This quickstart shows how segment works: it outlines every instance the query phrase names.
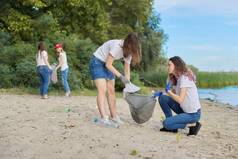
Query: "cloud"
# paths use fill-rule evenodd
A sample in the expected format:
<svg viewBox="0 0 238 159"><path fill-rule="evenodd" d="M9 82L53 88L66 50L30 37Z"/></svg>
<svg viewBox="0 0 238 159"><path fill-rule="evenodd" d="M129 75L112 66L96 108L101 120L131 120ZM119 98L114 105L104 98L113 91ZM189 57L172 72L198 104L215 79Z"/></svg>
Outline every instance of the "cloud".
<svg viewBox="0 0 238 159"><path fill-rule="evenodd" d="M238 10L237 8L238 4L238 0L155 0L154 3L155 8L160 12L164 12L179 9L177 8L187 9L191 9L191 10L206 14L227 15L238 16Z"/></svg>

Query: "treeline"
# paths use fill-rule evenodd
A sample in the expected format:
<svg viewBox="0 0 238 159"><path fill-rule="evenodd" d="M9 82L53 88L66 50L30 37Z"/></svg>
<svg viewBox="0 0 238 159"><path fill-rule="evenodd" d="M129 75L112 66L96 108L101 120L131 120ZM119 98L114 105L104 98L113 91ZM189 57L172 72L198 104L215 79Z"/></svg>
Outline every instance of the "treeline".
<svg viewBox="0 0 238 159"><path fill-rule="evenodd" d="M57 62L54 47L54 43L62 43L68 55L68 62L70 66L70 72L69 79L72 89L77 89L86 87L91 89L92 85L89 74L88 67L89 59L98 46L106 40L124 38L130 32L137 32L140 38L141 42L142 55L143 59L140 65L133 68L132 79L135 83L139 83L140 72L145 72L164 65L166 61L164 57L162 46L167 38L160 26L160 20L159 15L152 10L153 0L1 0L0 5L0 88L8 88L21 86L37 88L40 85L36 71L35 55L37 51L37 42L44 41L47 47L47 50L50 56L50 63ZM121 70L122 64L119 62L115 65ZM121 89L120 82L117 82L117 88ZM54 88L59 88L61 84L56 84Z"/></svg>

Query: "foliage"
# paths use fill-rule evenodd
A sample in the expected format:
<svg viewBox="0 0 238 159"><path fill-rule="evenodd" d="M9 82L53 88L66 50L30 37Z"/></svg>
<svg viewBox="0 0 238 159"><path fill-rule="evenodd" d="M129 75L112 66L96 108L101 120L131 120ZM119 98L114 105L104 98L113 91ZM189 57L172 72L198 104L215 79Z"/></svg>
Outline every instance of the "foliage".
<svg viewBox="0 0 238 159"><path fill-rule="evenodd" d="M0 80L1 78L0 83L0 88L7 88L12 87L13 76L14 76L12 71L10 67L8 65L0 64Z"/></svg>
<svg viewBox="0 0 238 159"><path fill-rule="evenodd" d="M18 63L17 62L16 70L15 75L16 73L16 78L13 80L16 82L15 85L20 86L33 87L37 87L39 82L39 80L36 71L36 65L34 60L34 56L28 56Z"/></svg>
<svg viewBox="0 0 238 159"><path fill-rule="evenodd" d="M110 39L117 39L124 38L129 32L137 32L141 39L141 44L143 60L141 64L132 68L131 79L135 84L140 85L142 84L139 79L139 71L143 72L150 68L155 68L163 64L165 60L162 46L166 40L166 36L160 26L160 20L159 15L153 13L152 8L152 0L120 0L116 1L108 0L96 0L92 1L74 0L63 1L51 0L0 0L0 11L0 65L2 74L0 75L2 79L0 87L31 87L36 88L39 84L39 80L36 71L35 55L37 51L37 45L39 41L45 41L50 63L58 62L54 47L55 43L62 43L67 54L68 62L70 66L69 82L71 89L92 88L94 87L91 80L88 67L89 62L92 55L99 45ZM116 81L116 90L123 90L123 85L120 81ZM120 61L114 64L123 74L123 66ZM53 89L63 89L60 80L56 85L52 85Z"/></svg>
<svg viewBox="0 0 238 159"><path fill-rule="evenodd" d="M164 69L157 69L159 70L152 71L148 71L142 74L144 75L140 78L143 78L144 80L145 85L147 86L160 87L164 87L166 83L166 78L167 80L168 75L167 71Z"/></svg>
<svg viewBox="0 0 238 159"><path fill-rule="evenodd" d="M143 70L146 71L153 66L159 65L163 65L166 63L165 54L162 47L165 42L166 42L168 37L167 36L160 27L160 21L159 14L155 15L157 14L153 12L150 14L152 14L148 20L145 27L144 26L144 31L142 35L141 35L142 55L142 61L141 65Z"/></svg>

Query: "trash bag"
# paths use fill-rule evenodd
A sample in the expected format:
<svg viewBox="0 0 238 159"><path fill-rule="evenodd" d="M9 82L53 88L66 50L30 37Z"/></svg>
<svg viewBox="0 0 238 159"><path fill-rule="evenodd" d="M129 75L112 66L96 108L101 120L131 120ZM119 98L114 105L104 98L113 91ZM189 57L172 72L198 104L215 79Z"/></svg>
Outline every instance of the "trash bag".
<svg viewBox="0 0 238 159"><path fill-rule="evenodd" d="M155 98L151 96L142 95L134 93L126 93L125 95L125 99L129 105L130 110L131 114L131 115L133 119L136 123L141 124L146 122L151 118L154 111L154 108L156 104L156 98Z"/></svg>
<svg viewBox="0 0 238 159"><path fill-rule="evenodd" d="M53 70L53 72L51 76L51 80L53 84L57 83L58 81L57 75L57 71L55 70Z"/></svg>
<svg viewBox="0 0 238 159"><path fill-rule="evenodd" d="M52 64L51 67L52 67L52 71L53 71L50 77L52 83L54 84L58 82L57 74L56 65L57 64Z"/></svg>

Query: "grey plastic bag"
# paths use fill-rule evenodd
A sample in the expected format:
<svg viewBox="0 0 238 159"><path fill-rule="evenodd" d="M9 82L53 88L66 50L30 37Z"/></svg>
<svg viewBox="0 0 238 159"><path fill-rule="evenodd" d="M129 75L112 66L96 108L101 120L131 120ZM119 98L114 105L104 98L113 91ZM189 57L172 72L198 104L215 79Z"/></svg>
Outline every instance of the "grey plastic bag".
<svg viewBox="0 0 238 159"><path fill-rule="evenodd" d="M144 123L150 119L151 118L154 111L154 108L156 104L156 98L155 98L151 96L142 95L138 94L134 94L126 93L125 95L125 99L129 105L130 111L133 119L136 123L140 124Z"/></svg>

